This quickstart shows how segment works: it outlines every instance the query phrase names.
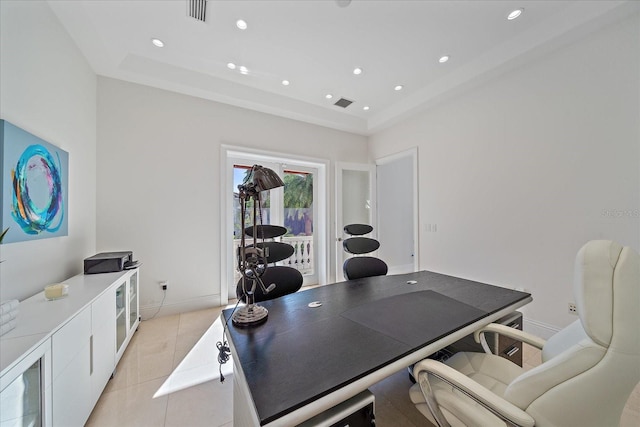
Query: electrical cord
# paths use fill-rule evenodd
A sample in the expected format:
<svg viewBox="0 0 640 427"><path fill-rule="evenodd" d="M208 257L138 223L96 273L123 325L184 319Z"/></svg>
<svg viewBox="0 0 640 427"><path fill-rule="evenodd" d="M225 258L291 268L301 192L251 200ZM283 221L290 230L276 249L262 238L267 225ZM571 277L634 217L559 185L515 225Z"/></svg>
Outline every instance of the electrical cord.
<svg viewBox="0 0 640 427"><path fill-rule="evenodd" d="M163 297L161 302L160 305L157 310L150 318L144 320L150 320L154 319L161 309L162 308L166 297L167 291L166 289L163 289Z"/></svg>
<svg viewBox="0 0 640 427"><path fill-rule="evenodd" d="M222 365L228 361L230 357L230 349L228 346L226 341L222 342L218 341L216 345L219 351L218 358L219 365L220 383L224 383L225 378L222 372Z"/></svg>
<svg viewBox="0 0 640 427"><path fill-rule="evenodd" d="M228 318L226 318L224 326L222 336L222 340L217 342L216 346L218 350L218 357L217 357L219 365L220 382L224 383L225 378L222 372L222 365L226 363L230 358L231 353L229 348L228 343L225 338L226 332L228 328ZM229 317L230 319L235 312L240 302L239 298Z"/></svg>

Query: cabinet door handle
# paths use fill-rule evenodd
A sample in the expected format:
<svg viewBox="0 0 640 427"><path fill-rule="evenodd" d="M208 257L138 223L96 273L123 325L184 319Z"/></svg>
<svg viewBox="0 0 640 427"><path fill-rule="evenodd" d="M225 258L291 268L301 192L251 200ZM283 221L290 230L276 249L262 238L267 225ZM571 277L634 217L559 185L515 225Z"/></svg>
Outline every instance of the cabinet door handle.
<svg viewBox="0 0 640 427"><path fill-rule="evenodd" d="M517 353L520 349L518 346L514 346L509 350L504 353L509 357L511 357Z"/></svg>
<svg viewBox="0 0 640 427"><path fill-rule="evenodd" d="M91 335L90 338L90 376L91 374L92 376L94 367L93 366L93 335Z"/></svg>

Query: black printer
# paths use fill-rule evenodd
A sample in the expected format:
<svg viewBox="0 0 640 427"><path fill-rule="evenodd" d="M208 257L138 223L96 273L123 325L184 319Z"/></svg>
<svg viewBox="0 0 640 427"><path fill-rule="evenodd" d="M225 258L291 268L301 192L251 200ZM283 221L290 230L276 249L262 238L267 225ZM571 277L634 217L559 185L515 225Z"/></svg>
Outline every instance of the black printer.
<svg viewBox="0 0 640 427"><path fill-rule="evenodd" d="M110 252L100 253L85 259L84 262L84 273L87 274L105 273L112 272L118 272L123 270L137 267L138 263L133 260L132 251L124 251L122 252Z"/></svg>

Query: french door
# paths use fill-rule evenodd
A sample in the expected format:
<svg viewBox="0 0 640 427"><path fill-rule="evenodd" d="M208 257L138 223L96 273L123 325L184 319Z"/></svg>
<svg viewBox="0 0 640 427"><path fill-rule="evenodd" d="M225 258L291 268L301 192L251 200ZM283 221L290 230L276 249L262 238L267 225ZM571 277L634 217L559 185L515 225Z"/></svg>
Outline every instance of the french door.
<svg viewBox="0 0 640 427"><path fill-rule="evenodd" d="M251 155L246 157L238 156L228 157L227 167L233 175L228 191L233 193L232 213L233 219L233 230L226 236L234 241L232 254L236 254L242 232L241 223L240 201L238 197L238 187L243 181L254 164L259 164L276 172L284 182L284 187L276 188L262 194L261 205L258 210L258 223L284 226L288 230L285 235L275 239L294 246L294 254L288 259L277 264L299 269L303 276L303 286L318 284L318 240L316 222L318 218L318 170L307 165L272 161L274 160ZM239 278L237 270L237 261L235 256L228 257L228 269L234 271L229 288L229 298L235 297L235 284ZM245 225L249 226L252 222L252 209L248 209Z"/></svg>

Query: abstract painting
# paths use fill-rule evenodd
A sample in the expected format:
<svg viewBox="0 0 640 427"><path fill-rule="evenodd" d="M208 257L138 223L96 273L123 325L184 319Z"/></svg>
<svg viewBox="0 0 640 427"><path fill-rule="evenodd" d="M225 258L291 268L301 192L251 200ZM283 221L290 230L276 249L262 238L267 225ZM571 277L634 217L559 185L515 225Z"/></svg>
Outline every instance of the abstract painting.
<svg viewBox="0 0 640 427"><path fill-rule="evenodd" d="M9 228L2 244L68 235L68 170L69 164L67 152L4 120L0 120L0 181L2 212L0 219L0 231Z"/></svg>

